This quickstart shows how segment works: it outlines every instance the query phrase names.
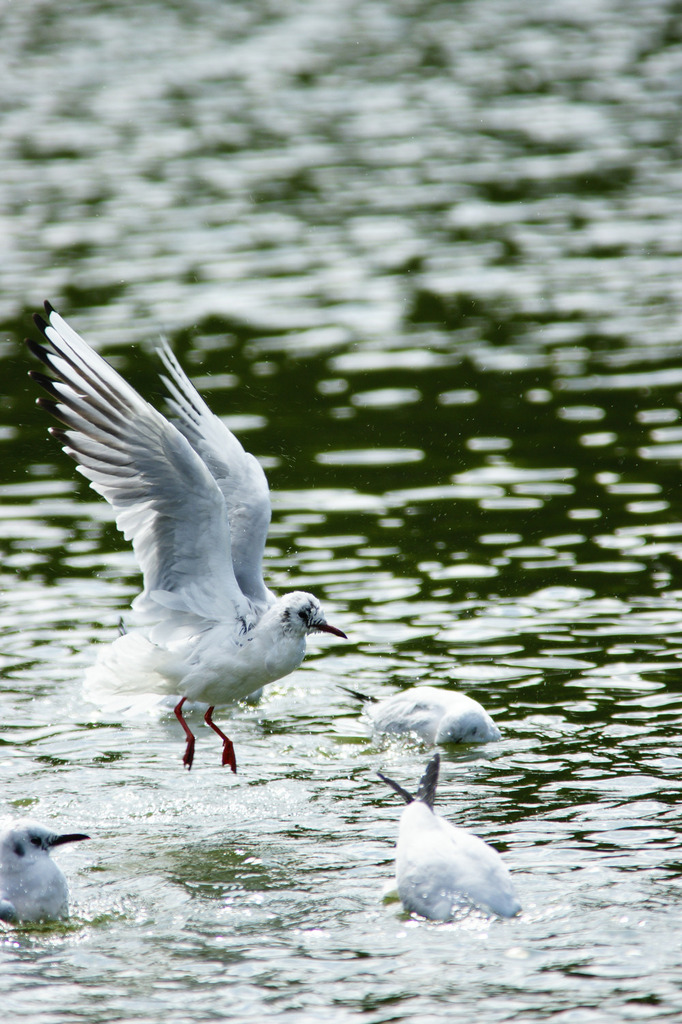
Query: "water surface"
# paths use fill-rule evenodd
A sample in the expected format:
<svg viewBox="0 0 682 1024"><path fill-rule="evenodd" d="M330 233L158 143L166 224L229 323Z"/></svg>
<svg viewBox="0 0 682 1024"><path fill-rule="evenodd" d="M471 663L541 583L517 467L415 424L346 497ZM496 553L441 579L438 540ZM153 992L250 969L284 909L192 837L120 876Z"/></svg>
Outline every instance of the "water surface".
<svg viewBox="0 0 682 1024"><path fill-rule="evenodd" d="M92 834L93 842L59 852L73 892L70 926L2 933L0 987L21 1022L263 1020L452 1020L655 1021L679 1017L682 583L681 421L682 197L679 143L682 48L674 3L457 3L179 3L27 3L0 6L2 129L0 133L0 350L4 379L0 426L2 631L2 810ZM311 589L351 640L314 638L302 669L268 689L260 705L220 711L237 748L239 776L220 769L218 744L196 715L197 753L192 773L182 772L178 723L166 706L88 703L81 682L97 643L110 643L140 582L132 555L107 511L48 435L21 341L46 296L153 402L161 401L154 345L163 332L208 401L266 466L275 506L267 553L268 583L276 590ZM381 895L391 876L400 805L375 776L377 768L414 787L431 752L415 743L375 744L347 685L379 697L421 681L463 690L483 702L503 731L500 743L443 749L440 811L499 847L513 872L524 912L505 923L476 914L446 926L407 918Z"/></svg>

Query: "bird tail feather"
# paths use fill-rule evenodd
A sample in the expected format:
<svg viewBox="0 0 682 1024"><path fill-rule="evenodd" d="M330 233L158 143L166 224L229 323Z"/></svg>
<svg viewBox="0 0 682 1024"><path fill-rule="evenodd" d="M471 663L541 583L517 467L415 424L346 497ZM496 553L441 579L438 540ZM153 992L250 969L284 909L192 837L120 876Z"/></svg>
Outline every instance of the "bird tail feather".
<svg viewBox="0 0 682 1024"><path fill-rule="evenodd" d="M85 681L86 689L92 694L101 693L149 693L174 694L178 693L179 677L177 671L172 671L173 664L169 653L156 645L139 633L128 633L120 636L112 643L101 649L95 664L86 671Z"/></svg>

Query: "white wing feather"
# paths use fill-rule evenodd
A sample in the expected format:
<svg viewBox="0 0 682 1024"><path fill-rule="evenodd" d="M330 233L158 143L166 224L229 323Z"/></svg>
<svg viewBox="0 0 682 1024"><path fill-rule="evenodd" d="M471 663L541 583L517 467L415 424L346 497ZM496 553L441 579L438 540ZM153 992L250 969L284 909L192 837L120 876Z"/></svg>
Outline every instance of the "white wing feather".
<svg viewBox="0 0 682 1024"><path fill-rule="evenodd" d="M225 424L210 410L182 369L168 345L164 343L158 351L170 377L161 376L171 397L166 401L177 417L176 425L206 465L219 487L226 505L230 527L232 558L236 579L243 593L262 611L274 601L274 595L264 586L262 561L271 515L271 508L268 484L263 470L255 457L247 452Z"/></svg>
<svg viewBox="0 0 682 1024"><path fill-rule="evenodd" d="M65 443L64 450L74 458L94 489L113 506L118 527L132 543L144 576L144 589L135 602L136 609L163 619L179 612L213 620L225 617L243 620L252 616L252 608L237 583L231 556L230 524L224 498L212 473L185 436L146 401L54 311L48 307L49 326L36 320L55 352L45 349L36 353L59 376L59 381L41 380L56 400L55 412L68 429L56 432Z"/></svg>

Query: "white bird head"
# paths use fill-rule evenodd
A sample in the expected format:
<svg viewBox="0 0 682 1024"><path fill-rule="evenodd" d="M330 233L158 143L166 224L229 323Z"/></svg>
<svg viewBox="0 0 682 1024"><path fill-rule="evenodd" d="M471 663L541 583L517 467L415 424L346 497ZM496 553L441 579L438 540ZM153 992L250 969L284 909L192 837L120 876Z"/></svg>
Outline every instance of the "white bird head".
<svg viewBox="0 0 682 1024"><path fill-rule="evenodd" d="M42 825L29 821L19 821L0 834L0 865L4 871L22 871L29 865L44 857L48 857L51 849L64 843L89 839L88 835L76 833L68 834L57 834Z"/></svg>
<svg viewBox="0 0 682 1024"><path fill-rule="evenodd" d="M288 594L282 599L284 603L283 612L283 621L285 629L295 634L303 636L315 631L323 631L347 639L346 634L326 621L320 602L312 595L305 592L294 591Z"/></svg>
<svg viewBox="0 0 682 1024"><path fill-rule="evenodd" d="M435 796L439 773L440 755L436 752L433 757L428 763L419 785L416 797L393 780L378 772L378 776L399 794L408 805L416 800L420 800L432 810L435 800Z"/></svg>

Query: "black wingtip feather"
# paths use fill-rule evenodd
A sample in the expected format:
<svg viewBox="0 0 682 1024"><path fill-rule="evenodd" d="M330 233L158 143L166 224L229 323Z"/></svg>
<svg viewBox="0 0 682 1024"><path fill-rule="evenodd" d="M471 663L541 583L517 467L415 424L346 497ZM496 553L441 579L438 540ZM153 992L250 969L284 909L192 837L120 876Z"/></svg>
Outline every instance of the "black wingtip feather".
<svg viewBox="0 0 682 1024"><path fill-rule="evenodd" d="M377 697L369 695L345 686L339 687L356 700L365 703L374 703L378 701Z"/></svg>
<svg viewBox="0 0 682 1024"><path fill-rule="evenodd" d="M408 804L414 801L414 796L393 780L389 778L379 771L377 773L378 777L387 784L404 799L407 804Z"/></svg>
<svg viewBox="0 0 682 1024"><path fill-rule="evenodd" d="M55 407L57 403L53 399L41 397L36 398L36 405L40 408L45 410L53 414L55 413Z"/></svg>
<svg viewBox="0 0 682 1024"><path fill-rule="evenodd" d="M29 373L30 378L35 381L57 400L61 398L55 387L55 381L40 371L32 370Z"/></svg>
<svg viewBox="0 0 682 1024"><path fill-rule="evenodd" d="M36 313L33 316L33 321L37 328L43 333L44 333L48 325L40 314Z"/></svg>
<svg viewBox="0 0 682 1024"><path fill-rule="evenodd" d="M428 764L420 782L416 798L399 784L382 773L377 771L379 778L386 783L409 804L416 799L420 800L433 810L438 779L440 762L440 756L437 752Z"/></svg>
<svg viewBox="0 0 682 1024"><path fill-rule="evenodd" d="M56 427L47 428L49 433L61 446L70 446L70 441L66 433L62 428Z"/></svg>
<svg viewBox="0 0 682 1024"><path fill-rule="evenodd" d="M433 809L438 781L440 761L440 754L435 752L434 756L428 764L419 784L417 798L421 800Z"/></svg>
<svg viewBox="0 0 682 1024"><path fill-rule="evenodd" d="M44 300L44 303L43 303L45 311L48 317L52 314L55 310L51 303L47 300Z"/></svg>
<svg viewBox="0 0 682 1024"><path fill-rule="evenodd" d="M70 429L77 429L77 425L74 423L69 410L52 398L47 398L39 397L36 401L36 405L40 408L46 411Z"/></svg>
<svg viewBox="0 0 682 1024"><path fill-rule="evenodd" d="M30 338L26 338L25 343L32 354L42 362L47 363L50 354L44 346Z"/></svg>

